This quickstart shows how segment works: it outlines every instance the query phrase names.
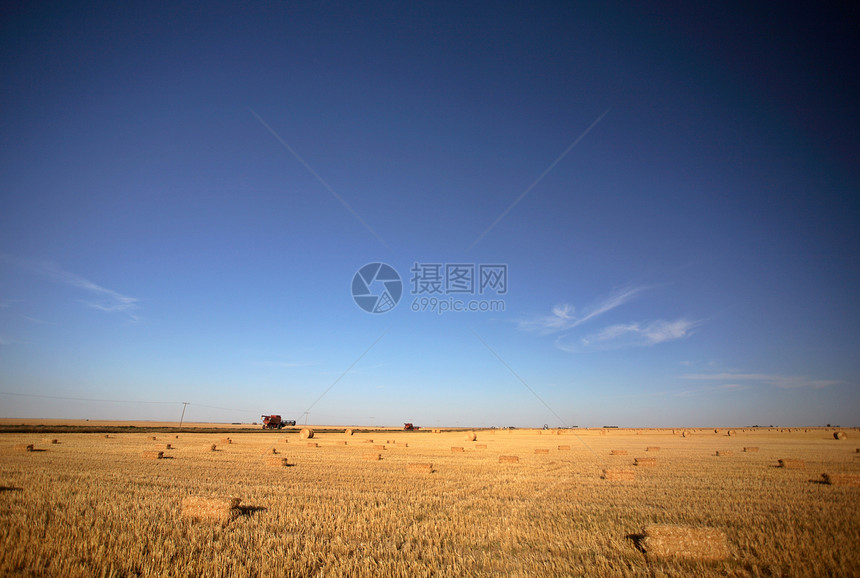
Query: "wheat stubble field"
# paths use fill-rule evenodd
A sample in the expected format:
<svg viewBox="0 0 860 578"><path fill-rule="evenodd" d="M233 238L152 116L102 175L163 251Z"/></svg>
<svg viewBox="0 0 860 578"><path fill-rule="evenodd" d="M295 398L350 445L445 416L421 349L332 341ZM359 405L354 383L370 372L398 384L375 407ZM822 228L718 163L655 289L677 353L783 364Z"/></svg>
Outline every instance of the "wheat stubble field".
<svg viewBox="0 0 860 578"><path fill-rule="evenodd" d="M298 433L122 433L0 434L0 575L47 576L544 576L850 576L860 574L860 488L855 477L832 477L841 474L860 475L860 435L848 429L846 439L835 439L832 430L708 430L480 430L472 442L464 432L342 431L302 439ZM723 536L727 555L720 559L674 555L671 535L667 553L648 548L641 531L656 524L684 528L706 528ZM194 519L199 502L216 515ZM212 498L239 498L238 509L228 501L206 501ZM829 473L834 484L823 483L822 473Z"/></svg>

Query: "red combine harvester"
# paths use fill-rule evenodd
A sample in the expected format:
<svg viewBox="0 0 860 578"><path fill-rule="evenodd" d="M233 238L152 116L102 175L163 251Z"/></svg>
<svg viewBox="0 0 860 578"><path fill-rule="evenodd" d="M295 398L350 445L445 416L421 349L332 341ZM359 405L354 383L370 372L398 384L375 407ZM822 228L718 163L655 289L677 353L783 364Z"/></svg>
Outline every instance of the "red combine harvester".
<svg viewBox="0 0 860 578"><path fill-rule="evenodd" d="M417 426L415 426L411 423L404 423L404 428L402 428L406 431L413 431L421 429Z"/></svg>
<svg viewBox="0 0 860 578"><path fill-rule="evenodd" d="M286 426L295 426L296 424L295 420L282 420L280 415L261 415L262 423L262 429L281 429Z"/></svg>

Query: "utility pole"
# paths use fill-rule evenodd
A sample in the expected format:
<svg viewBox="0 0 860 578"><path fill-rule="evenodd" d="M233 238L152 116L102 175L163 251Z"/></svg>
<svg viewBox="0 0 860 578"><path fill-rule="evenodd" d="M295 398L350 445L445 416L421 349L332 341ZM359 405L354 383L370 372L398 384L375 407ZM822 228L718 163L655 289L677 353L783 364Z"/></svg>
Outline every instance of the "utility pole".
<svg viewBox="0 0 860 578"><path fill-rule="evenodd" d="M182 402L183 404L183 408L179 425L180 429L182 427L183 419L184 421L184 416L186 408L189 403L190 402Z"/></svg>

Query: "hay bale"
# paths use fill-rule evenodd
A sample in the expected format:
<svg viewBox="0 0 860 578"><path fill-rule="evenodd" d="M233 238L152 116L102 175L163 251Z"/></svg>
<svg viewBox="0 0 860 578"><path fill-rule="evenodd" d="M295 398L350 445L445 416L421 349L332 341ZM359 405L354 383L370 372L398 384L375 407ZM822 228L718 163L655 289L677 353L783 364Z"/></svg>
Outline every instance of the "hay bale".
<svg viewBox="0 0 860 578"><path fill-rule="evenodd" d="M464 448L462 447L451 447L452 454L453 453L455 453L464 452Z"/></svg>
<svg viewBox="0 0 860 578"><path fill-rule="evenodd" d="M21 452L31 452L35 451L35 448L33 444L19 444L15 446L15 450Z"/></svg>
<svg viewBox="0 0 860 578"><path fill-rule="evenodd" d="M559 451L568 451L571 449L570 445L559 445L558 448Z"/></svg>
<svg viewBox="0 0 860 578"><path fill-rule="evenodd" d="M822 474L822 483L838 486L845 486L860 487L860 475L856 474L831 474L826 473Z"/></svg>
<svg viewBox="0 0 860 578"><path fill-rule="evenodd" d="M109 434L105 434L104 437L106 439L110 439L111 436Z"/></svg>
<svg viewBox="0 0 860 578"><path fill-rule="evenodd" d="M475 432L468 432L465 437L466 441L474 442L477 438Z"/></svg>
<svg viewBox="0 0 860 578"><path fill-rule="evenodd" d="M758 452L760 448L756 447L744 447L743 450L743 452L748 453Z"/></svg>
<svg viewBox="0 0 860 578"><path fill-rule="evenodd" d="M142 452L142 457L146 459L163 459L163 451L157 451L153 450L151 451L146 451Z"/></svg>
<svg viewBox="0 0 860 578"><path fill-rule="evenodd" d="M727 432L727 436L736 436L736 432L734 430L730 430Z"/></svg>
<svg viewBox="0 0 860 578"><path fill-rule="evenodd" d="M165 445L165 449L168 450L174 449L170 443L169 443Z"/></svg>
<svg viewBox="0 0 860 578"><path fill-rule="evenodd" d="M318 443L314 442L309 442L305 445L307 445L307 447L311 447L315 448L319 447Z"/></svg>
<svg viewBox="0 0 860 578"><path fill-rule="evenodd" d="M834 439L839 440L846 439L846 437L847 437L845 433L841 431L836 431L838 432L834 432L833 437L834 435Z"/></svg>
<svg viewBox="0 0 860 578"><path fill-rule="evenodd" d="M795 459L778 459L779 466L777 467L788 469L805 469L805 463L803 460Z"/></svg>
<svg viewBox="0 0 860 578"><path fill-rule="evenodd" d="M373 446L373 449L378 450L385 450L386 448L386 446L381 444L378 444Z"/></svg>
<svg viewBox="0 0 860 578"><path fill-rule="evenodd" d="M210 449L211 452L213 452L217 451L217 447L216 444L211 444Z"/></svg>
<svg viewBox="0 0 860 578"><path fill-rule="evenodd" d="M299 435L301 440L302 439L312 439L314 436L314 432L312 429L308 428L305 428L301 429Z"/></svg>
<svg viewBox="0 0 860 578"><path fill-rule="evenodd" d="M715 455L719 457L723 457L732 456L734 452L730 450L717 450Z"/></svg>
<svg viewBox="0 0 860 578"><path fill-rule="evenodd" d="M535 449L534 453L537 454L549 454L549 449L539 448L537 449Z"/></svg>
<svg viewBox="0 0 860 578"><path fill-rule="evenodd" d="M628 451L626 450L611 450L610 454L613 455L628 455Z"/></svg>
<svg viewBox="0 0 860 578"><path fill-rule="evenodd" d="M204 497L187 497L183 498L181 506L181 514L183 518L201 522L220 523L225 524L235 518L239 515L239 503L242 501L238 498Z"/></svg>
<svg viewBox="0 0 860 578"><path fill-rule="evenodd" d="M603 469L602 472L601 478L607 480L635 480L635 473L633 470L613 469Z"/></svg>
<svg viewBox="0 0 860 578"><path fill-rule="evenodd" d="M363 441L366 443L372 443L375 441L372 439L367 439Z"/></svg>
<svg viewBox="0 0 860 578"><path fill-rule="evenodd" d="M407 467L408 471L412 472L423 473L432 473L433 469L432 463L409 463Z"/></svg>
<svg viewBox="0 0 860 578"><path fill-rule="evenodd" d="M647 467L656 466L656 458L650 457L638 457L634 459L634 466L645 466Z"/></svg>
<svg viewBox="0 0 860 578"><path fill-rule="evenodd" d="M647 556L659 557L677 557L704 560L723 560L729 556L728 546L725 533L719 529L666 525L650 525L643 530L644 537L640 543Z"/></svg>
<svg viewBox="0 0 860 578"><path fill-rule="evenodd" d="M266 460L266 464L270 466L277 467L288 467L288 459L284 457L268 457Z"/></svg>
<svg viewBox="0 0 860 578"><path fill-rule="evenodd" d="M227 437L228 438L222 438L220 441L221 445L222 444L228 445L232 443L232 442L231 438Z"/></svg>
<svg viewBox="0 0 860 578"><path fill-rule="evenodd" d="M43 438L42 441L43 443L50 444L59 444L59 440L57 439L47 438Z"/></svg>
<svg viewBox="0 0 860 578"><path fill-rule="evenodd" d="M681 437L686 438L691 436L692 435L691 432L687 431L685 431L681 433Z"/></svg>
<svg viewBox="0 0 860 578"><path fill-rule="evenodd" d="M660 451L660 447L654 446L650 446L646 447L646 449L647 452L655 452Z"/></svg>
<svg viewBox="0 0 860 578"><path fill-rule="evenodd" d="M151 440L153 441L157 441L157 437L155 436L151 436Z"/></svg>
<svg viewBox="0 0 860 578"><path fill-rule="evenodd" d="M366 453L368 454L364 454L363 459L369 461L376 461L381 460L381 454L377 453Z"/></svg>
<svg viewBox="0 0 860 578"><path fill-rule="evenodd" d="M344 432L345 435L348 436L352 436L353 434L353 430L351 429L345 429Z"/></svg>
<svg viewBox="0 0 860 578"><path fill-rule="evenodd" d="M514 455L500 455L499 458L499 462L502 463L518 463L519 459L519 457Z"/></svg>
<svg viewBox="0 0 860 578"><path fill-rule="evenodd" d="M485 444L476 444L475 448L478 449L487 449L487 445Z"/></svg>
<svg viewBox="0 0 860 578"><path fill-rule="evenodd" d="M336 445L347 445L347 441L338 441L337 440Z"/></svg>

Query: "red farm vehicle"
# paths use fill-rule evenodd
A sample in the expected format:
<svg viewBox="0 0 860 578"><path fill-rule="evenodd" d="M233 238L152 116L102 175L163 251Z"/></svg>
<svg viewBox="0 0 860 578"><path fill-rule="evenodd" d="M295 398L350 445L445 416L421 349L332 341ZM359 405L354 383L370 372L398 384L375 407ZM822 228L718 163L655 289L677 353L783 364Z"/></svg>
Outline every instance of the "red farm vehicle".
<svg viewBox="0 0 860 578"><path fill-rule="evenodd" d="M293 420L282 420L280 415L261 415L262 423L262 429L281 429L286 426L295 426L296 422Z"/></svg>
<svg viewBox="0 0 860 578"><path fill-rule="evenodd" d="M404 423L404 428L402 428L406 431L415 431L421 429L417 426L415 426L411 423Z"/></svg>

